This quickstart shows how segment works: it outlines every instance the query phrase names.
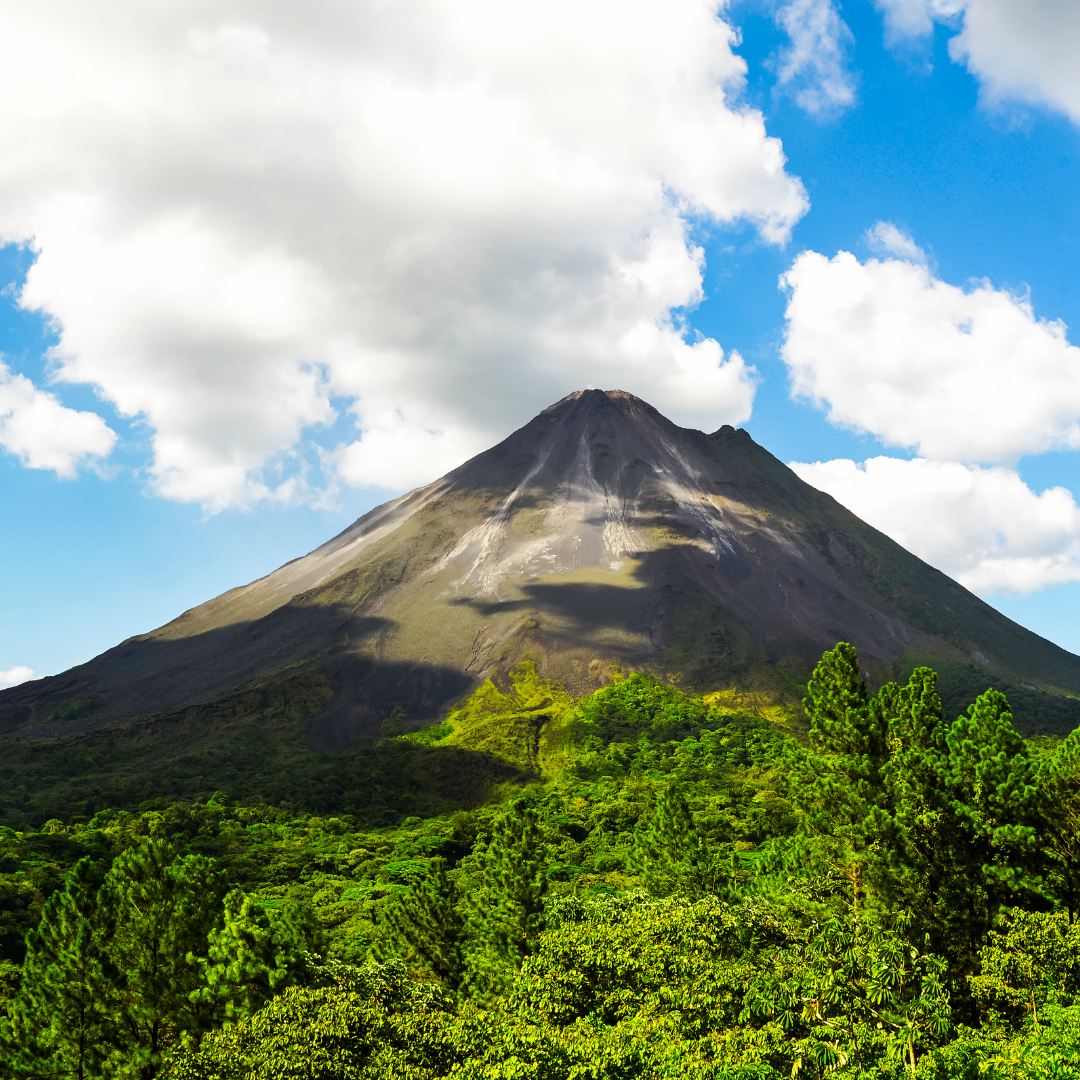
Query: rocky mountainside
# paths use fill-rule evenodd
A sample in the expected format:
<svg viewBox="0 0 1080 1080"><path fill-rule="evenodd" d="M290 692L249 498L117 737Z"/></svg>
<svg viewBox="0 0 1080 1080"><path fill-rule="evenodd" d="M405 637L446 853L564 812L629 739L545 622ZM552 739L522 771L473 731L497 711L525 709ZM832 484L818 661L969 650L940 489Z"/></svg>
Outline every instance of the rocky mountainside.
<svg viewBox="0 0 1080 1080"><path fill-rule="evenodd" d="M1020 627L810 486L741 431L726 426L710 435L677 427L645 402L622 391L585 390L561 400L493 448L433 483L374 509L325 545L248 585L231 590L148 634L130 639L80 667L0 693L0 734L41 738L100 729L122 719L204 707L246 688L293 685L301 672L325 688L306 721L309 746L324 750L374 732L391 713L413 727L435 721L449 704L484 680L533 655L544 673L578 694L598 687L618 669L641 668L701 691L737 686L795 693L821 652L842 639L856 644L873 683L894 677L913 664L931 662L962 683L1005 686L1031 727L1072 727L1073 696L1080 694L1080 659Z"/></svg>

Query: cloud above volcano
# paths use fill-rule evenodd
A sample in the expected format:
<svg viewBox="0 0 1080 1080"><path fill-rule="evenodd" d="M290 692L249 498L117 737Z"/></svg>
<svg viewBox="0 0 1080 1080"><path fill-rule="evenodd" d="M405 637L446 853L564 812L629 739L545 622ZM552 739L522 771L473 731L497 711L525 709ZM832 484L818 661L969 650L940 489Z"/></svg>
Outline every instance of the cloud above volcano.
<svg viewBox="0 0 1080 1080"><path fill-rule="evenodd" d="M20 302L52 319L60 337L50 359L53 384L87 384L120 415L146 425L152 450L146 467L153 491L214 510L268 499L310 499L303 476L305 454L348 483L405 485L429 479L564 393L589 383L640 391L681 422L712 426L748 418L755 389L754 371L712 339L688 340L678 314L702 297L703 253L691 236L697 223L751 222L767 243L783 243L809 203L759 112L739 104L746 64L732 51L736 35L715 4L561 0L533 7L478 0L404 0L395 4L221 0L133 5L117 0L13 0L0 14L0 134L6 153L0 180L0 237L36 251Z"/></svg>

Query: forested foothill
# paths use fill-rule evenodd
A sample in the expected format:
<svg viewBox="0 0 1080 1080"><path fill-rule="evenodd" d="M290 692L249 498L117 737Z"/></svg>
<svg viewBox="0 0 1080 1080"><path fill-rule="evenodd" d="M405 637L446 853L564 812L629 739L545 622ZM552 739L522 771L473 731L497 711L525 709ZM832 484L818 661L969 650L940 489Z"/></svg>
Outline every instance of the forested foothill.
<svg viewBox="0 0 1080 1080"><path fill-rule="evenodd" d="M389 795L371 815L334 812L335 798L357 787L342 768L323 774L325 815L229 796L62 817L0 829L0 1074L6 1079L335 1080L727 1078L1045 1078L1080 1074L1080 731L1062 740L1020 738L1004 694L987 689L956 720L943 716L933 670L917 667L906 684L867 690L854 648L842 643L823 657L807 686L801 727L737 711L730 698L697 698L642 673L630 674L577 702L522 663L506 686L485 685L433 730L402 735L391 720L374 752L384 762L446 746L506 763L479 804L427 816L394 816Z"/></svg>

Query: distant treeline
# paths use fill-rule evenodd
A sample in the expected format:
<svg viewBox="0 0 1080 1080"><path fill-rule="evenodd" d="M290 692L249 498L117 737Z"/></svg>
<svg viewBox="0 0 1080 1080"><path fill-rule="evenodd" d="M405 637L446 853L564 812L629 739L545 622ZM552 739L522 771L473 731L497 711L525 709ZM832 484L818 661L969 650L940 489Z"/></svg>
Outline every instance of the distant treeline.
<svg viewBox="0 0 1080 1080"><path fill-rule="evenodd" d="M808 735L800 738L635 673L576 703L523 667L508 692L488 686L427 736L384 735L381 759L432 749L464 722L492 752L541 713L560 739L519 749L494 797L478 808L376 827L344 812L316 817L225 799L98 812L90 821L52 820L35 830L0 829L0 1078L174 1078L178 1080L435 1080L585 1080L828 1077L1038 1078L1080 1076L1080 735L1031 745L1017 734L1004 694L987 690L955 721L943 717L934 671L917 667L907 684L867 692L854 649L842 644L824 656L807 688ZM522 781L526 757L549 777Z"/></svg>

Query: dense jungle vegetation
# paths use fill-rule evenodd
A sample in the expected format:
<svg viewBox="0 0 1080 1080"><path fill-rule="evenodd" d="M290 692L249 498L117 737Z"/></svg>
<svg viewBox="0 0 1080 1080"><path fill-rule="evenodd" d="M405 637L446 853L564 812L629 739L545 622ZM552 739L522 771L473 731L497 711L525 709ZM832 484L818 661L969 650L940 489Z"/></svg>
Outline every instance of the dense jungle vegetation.
<svg viewBox="0 0 1080 1080"><path fill-rule="evenodd" d="M854 649L842 644L824 656L806 690L807 732L802 737L635 673L575 703L524 663L508 687L485 686L435 730L403 736L389 723L378 751L382 758L456 737L459 756L472 744L507 761L511 774L479 808L387 822L330 811L323 817L217 796L197 804L159 802L0 831L0 1076L14 1080L166 1077L175 1080L337 1080L727 1078L1043 1078L1080 1076L1080 731L1061 741L1026 742L1016 733L1005 696L988 689L955 721L943 717L933 670L918 667L906 685L867 692Z"/></svg>

